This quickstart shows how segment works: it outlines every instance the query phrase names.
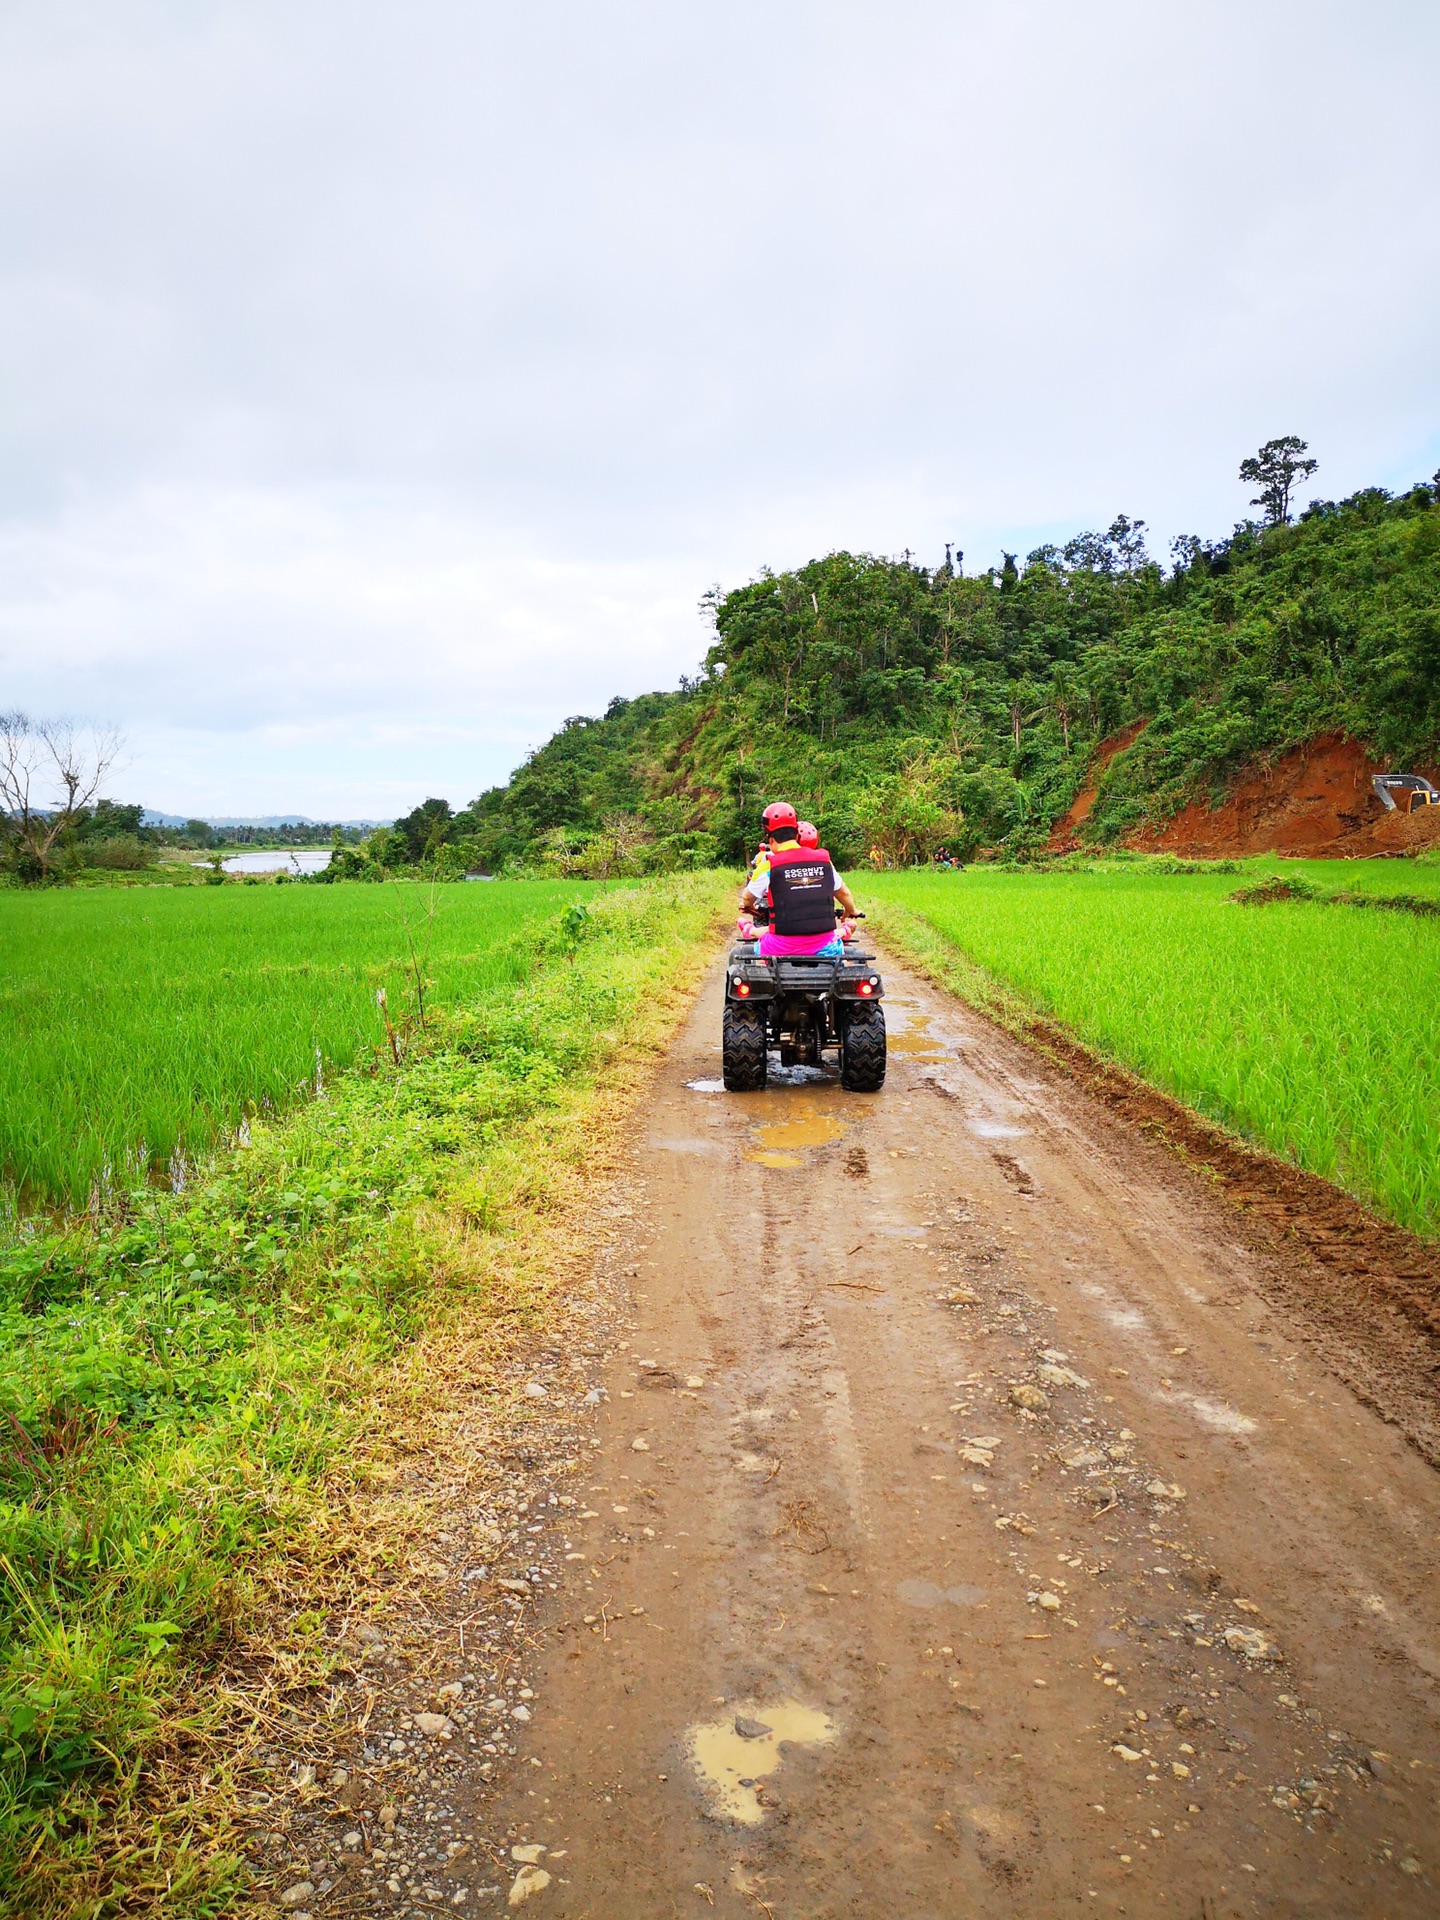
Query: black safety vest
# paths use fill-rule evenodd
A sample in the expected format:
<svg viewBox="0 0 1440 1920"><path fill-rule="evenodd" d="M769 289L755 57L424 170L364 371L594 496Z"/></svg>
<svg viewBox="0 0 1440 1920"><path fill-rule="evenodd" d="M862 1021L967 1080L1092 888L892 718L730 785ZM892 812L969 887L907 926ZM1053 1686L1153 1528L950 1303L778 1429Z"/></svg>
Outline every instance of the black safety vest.
<svg viewBox="0 0 1440 1920"><path fill-rule="evenodd" d="M834 875L830 855L825 849L793 848L774 851L770 857L769 888L772 932L784 936L801 936L835 932Z"/></svg>

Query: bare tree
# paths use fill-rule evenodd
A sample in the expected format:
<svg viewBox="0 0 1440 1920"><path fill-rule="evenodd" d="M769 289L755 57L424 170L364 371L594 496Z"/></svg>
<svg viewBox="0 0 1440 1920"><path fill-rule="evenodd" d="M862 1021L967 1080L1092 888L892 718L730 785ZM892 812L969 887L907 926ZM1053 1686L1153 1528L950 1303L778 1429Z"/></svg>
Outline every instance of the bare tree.
<svg viewBox="0 0 1440 1920"><path fill-rule="evenodd" d="M10 841L21 867L42 882L50 878L56 844L98 798L105 779L117 759L122 741L114 728L80 728L67 721L33 721L21 711L0 712L0 837Z"/></svg>
<svg viewBox="0 0 1440 1920"><path fill-rule="evenodd" d="M600 832L590 837L585 846L583 856L584 870L589 877L605 880L642 871L644 849L653 842L654 835L638 815L622 811L611 811L604 816Z"/></svg>

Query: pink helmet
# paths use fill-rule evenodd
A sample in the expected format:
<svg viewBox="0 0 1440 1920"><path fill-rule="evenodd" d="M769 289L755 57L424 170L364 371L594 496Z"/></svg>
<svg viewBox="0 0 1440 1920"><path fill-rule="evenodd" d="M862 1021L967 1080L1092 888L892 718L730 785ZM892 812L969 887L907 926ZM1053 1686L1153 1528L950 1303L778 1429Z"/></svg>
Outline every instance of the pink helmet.
<svg viewBox="0 0 1440 1920"><path fill-rule="evenodd" d="M814 848L818 849L820 841L818 828L814 824L807 821L800 821L798 828L797 839L801 847Z"/></svg>

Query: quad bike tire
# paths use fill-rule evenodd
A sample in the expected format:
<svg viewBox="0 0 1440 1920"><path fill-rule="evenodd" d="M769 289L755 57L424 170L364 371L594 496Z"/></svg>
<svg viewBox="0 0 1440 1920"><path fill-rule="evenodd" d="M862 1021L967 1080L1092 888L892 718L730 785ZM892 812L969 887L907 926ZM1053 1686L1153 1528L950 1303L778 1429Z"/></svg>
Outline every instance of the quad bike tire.
<svg viewBox="0 0 1440 1920"><path fill-rule="evenodd" d="M887 1061L886 1029L883 1010L880 1006L872 1004L851 1009L846 1019L841 1042L841 1084L847 1091L877 1092L884 1084Z"/></svg>
<svg viewBox="0 0 1440 1920"><path fill-rule="evenodd" d="M762 1091L767 1085L767 1024L764 1008L727 1003L723 1013L722 1039L723 1083L728 1091Z"/></svg>

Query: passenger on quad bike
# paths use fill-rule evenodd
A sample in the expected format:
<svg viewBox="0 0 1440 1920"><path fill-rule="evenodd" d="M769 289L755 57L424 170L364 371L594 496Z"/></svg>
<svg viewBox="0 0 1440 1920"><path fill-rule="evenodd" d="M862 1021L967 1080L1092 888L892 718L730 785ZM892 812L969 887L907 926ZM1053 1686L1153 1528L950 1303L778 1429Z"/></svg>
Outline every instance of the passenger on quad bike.
<svg viewBox="0 0 1440 1920"><path fill-rule="evenodd" d="M762 832L755 853L752 857L747 870L745 887L749 887L756 878L768 870L770 846L770 841L767 833ZM813 824L808 822L798 822L798 842L801 847L819 849L819 831Z"/></svg>
<svg viewBox="0 0 1440 1920"><path fill-rule="evenodd" d="M766 809L767 861L750 875L741 896L740 938L727 960L722 1035L723 1078L727 1092L763 1091L769 1079L768 1054L778 1052L780 1068L822 1068L827 1054L839 1053L840 1085L849 1092L876 1093L887 1076L883 987L874 955L853 944L853 919L848 918L836 937L836 904L848 917L861 918L828 853L818 845L803 846L794 807L779 802ZM769 921L762 932L752 923L751 914Z"/></svg>
<svg viewBox="0 0 1440 1920"><path fill-rule="evenodd" d="M836 901L849 916L857 912L854 900L824 849L799 845L799 823L793 806L778 801L767 808L763 816L769 844L767 865L748 880L740 898L742 922L764 905L769 904L770 924L760 933L758 951L762 957L842 957L845 947L835 924Z"/></svg>
<svg viewBox="0 0 1440 1920"><path fill-rule="evenodd" d="M853 898L835 873L842 910L848 915L840 929L843 942L849 942L855 934ZM820 849L820 831L813 823L803 820L798 823L797 837L798 845L803 849Z"/></svg>

